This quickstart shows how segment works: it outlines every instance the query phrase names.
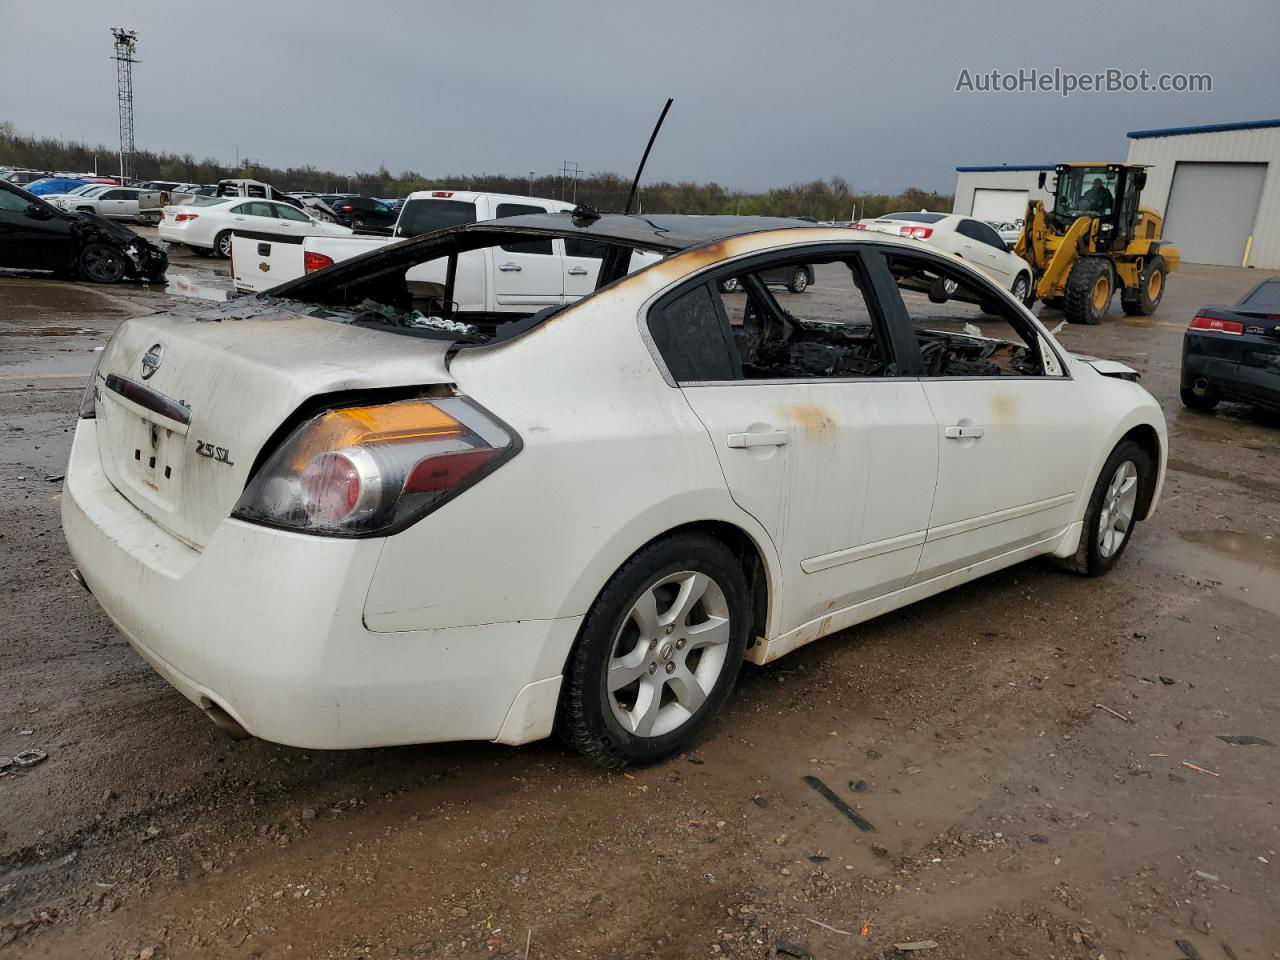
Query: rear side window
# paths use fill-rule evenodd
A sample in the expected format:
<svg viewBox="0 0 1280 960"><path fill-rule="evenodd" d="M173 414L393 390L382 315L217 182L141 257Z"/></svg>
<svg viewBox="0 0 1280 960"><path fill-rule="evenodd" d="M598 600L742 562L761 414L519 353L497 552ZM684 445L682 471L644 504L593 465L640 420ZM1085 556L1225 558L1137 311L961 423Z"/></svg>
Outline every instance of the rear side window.
<svg viewBox="0 0 1280 960"><path fill-rule="evenodd" d="M672 376L678 383L733 380L739 377L732 350L717 302L718 298L707 284L702 284L666 302L649 314L649 329L656 346Z"/></svg>
<svg viewBox="0 0 1280 960"><path fill-rule="evenodd" d="M1248 295L1240 304L1254 310L1264 310L1280 312L1280 283L1274 282L1265 282Z"/></svg>
<svg viewBox="0 0 1280 960"><path fill-rule="evenodd" d="M593 239L578 237L570 237L565 239L566 255L572 257L580 257L598 259L603 259L609 248L609 245Z"/></svg>
<svg viewBox="0 0 1280 960"><path fill-rule="evenodd" d="M506 252L541 255L552 255L553 251L552 240L548 238L505 244L500 248ZM502 203L497 205L495 212L498 219L509 217L533 214L542 214L547 212L544 207L528 204Z"/></svg>
<svg viewBox="0 0 1280 960"><path fill-rule="evenodd" d="M420 199L408 201L402 209L396 229L396 235L400 237L412 237L450 227L477 222L476 206L473 202L442 199Z"/></svg>
<svg viewBox="0 0 1280 960"><path fill-rule="evenodd" d="M304 213L288 205L276 203L278 204L272 204L275 214L278 218L298 222L309 222L310 218Z"/></svg>

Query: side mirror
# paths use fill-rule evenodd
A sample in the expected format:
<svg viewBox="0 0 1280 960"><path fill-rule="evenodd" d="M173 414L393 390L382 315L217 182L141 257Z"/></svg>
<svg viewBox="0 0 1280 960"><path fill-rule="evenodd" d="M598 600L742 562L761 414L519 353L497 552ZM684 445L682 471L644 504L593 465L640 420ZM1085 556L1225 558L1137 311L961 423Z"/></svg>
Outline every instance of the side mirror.
<svg viewBox="0 0 1280 960"><path fill-rule="evenodd" d="M32 202L26 208L25 213L27 217L39 220L47 220L52 217L52 213L47 207L42 204Z"/></svg>
<svg viewBox="0 0 1280 960"><path fill-rule="evenodd" d="M1044 189L1047 179L1047 171L1040 171L1038 177L1038 186L1040 189Z"/></svg>
<svg viewBox="0 0 1280 960"><path fill-rule="evenodd" d="M1146 186L1147 180L1147 172L1144 170L1140 170L1135 173L1134 178L1134 186L1140 191Z"/></svg>

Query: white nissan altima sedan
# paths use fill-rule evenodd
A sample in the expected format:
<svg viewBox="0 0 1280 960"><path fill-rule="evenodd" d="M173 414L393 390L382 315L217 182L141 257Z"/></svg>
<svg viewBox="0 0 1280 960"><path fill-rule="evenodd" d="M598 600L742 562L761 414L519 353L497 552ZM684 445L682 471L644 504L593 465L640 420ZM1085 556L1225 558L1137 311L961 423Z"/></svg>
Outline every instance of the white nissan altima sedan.
<svg viewBox="0 0 1280 960"><path fill-rule="evenodd" d="M63 524L80 579L143 658L224 728L304 748L346 748L468 738L520 744L558 732L591 759L612 766L657 760L691 743L732 695L742 661L763 665L807 643L990 572L1045 554L1087 576L1108 572L1159 498L1168 447L1162 411L1125 365L1070 355L1009 293L959 260L912 238L751 218L601 216L586 210L466 224L379 249L250 299L125 321L106 348L82 404L62 499ZM574 303L525 314L458 313L452 288L459 256L538 256L563 242L593 261L597 292ZM816 284L796 297L762 279L791 265L812 265ZM406 281L410 268L443 260L443 284ZM940 277L956 290L943 305L926 297ZM663 256L631 273L635 250Z"/></svg>

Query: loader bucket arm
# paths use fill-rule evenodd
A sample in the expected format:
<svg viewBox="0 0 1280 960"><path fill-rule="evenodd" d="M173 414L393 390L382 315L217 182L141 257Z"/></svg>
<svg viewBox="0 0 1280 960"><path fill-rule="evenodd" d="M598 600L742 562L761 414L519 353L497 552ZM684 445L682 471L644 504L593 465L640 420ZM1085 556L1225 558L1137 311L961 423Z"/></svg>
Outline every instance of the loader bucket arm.
<svg viewBox="0 0 1280 960"><path fill-rule="evenodd" d="M1037 286L1036 295L1042 299L1061 296L1065 287L1065 282L1079 254L1082 242L1093 226L1095 219L1088 216L1081 216L1076 219L1061 238L1056 251L1045 266Z"/></svg>

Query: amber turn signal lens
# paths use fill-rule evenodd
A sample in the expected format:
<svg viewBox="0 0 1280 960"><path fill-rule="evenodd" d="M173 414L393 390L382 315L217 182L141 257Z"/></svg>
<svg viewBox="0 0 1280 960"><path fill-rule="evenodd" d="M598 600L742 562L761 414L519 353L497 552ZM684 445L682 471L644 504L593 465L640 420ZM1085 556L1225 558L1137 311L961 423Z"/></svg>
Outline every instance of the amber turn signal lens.
<svg viewBox="0 0 1280 960"><path fill-rule="evenodd" d="M309 429L304 442L298 445L291 463L295 470L302 470L317 453L385 442L443 439L460 436L464 430L463 425L429 401L404 401L398 403L333 410L322 415Z"/></svg>

